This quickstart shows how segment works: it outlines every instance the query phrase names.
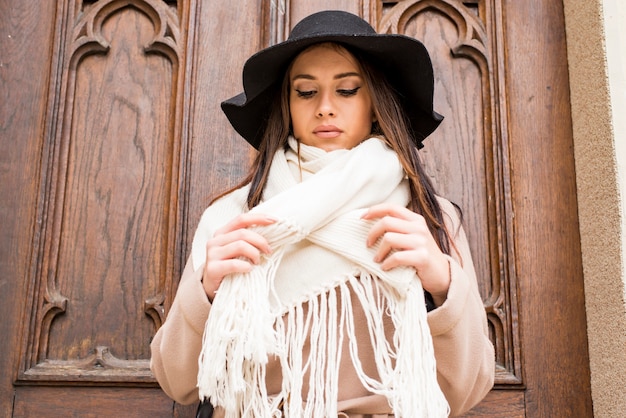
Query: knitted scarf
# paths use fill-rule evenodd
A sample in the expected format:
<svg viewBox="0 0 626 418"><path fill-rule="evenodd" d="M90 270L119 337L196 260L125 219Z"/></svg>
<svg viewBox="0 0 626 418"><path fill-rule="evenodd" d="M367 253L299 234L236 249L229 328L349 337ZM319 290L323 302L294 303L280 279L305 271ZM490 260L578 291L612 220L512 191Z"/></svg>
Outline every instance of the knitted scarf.
<svg viewBox="0 0 626 418"><path fill-rule="evenodd" d="M373 260L376 248L366 248L366 237L373 223L360 218L367 208L383 201L407 206L409 196L407 181L396 154L379 138L371 138L352 149L328 152L301 144L290 138L288 151L278 151L273 160L263 202L251 210L278 219L273 225L253 228L267 239L273 251L248 273L232 275L224 279L215 297L206 323L199 363L198 387L200 397L226 409L226 418L315 417L336 417L340 361L351 361L360 380L367 391L387 397L396 417L440 417L448 415L448 405L438 385L432 340L427 323L423 289L412 268L400 267L385 272ZM378 377L369 376L363 371L356 342L351 292L355 293L366 314L372 348L375 354ZM192 254L196 268L205 261L204 246L216 223L230 221L209 216L204 216L198 229L204 238L194 240ZM266 367L269 355L279 358L283 379L280 393L269 396L266 389ZM390 315L395 328L392 342L385 337L383 318ZM345 338L349 346L350 360L341 359L341 349ZM307 340L310 345L309 355L304 358L303 348ZM302 270L300 261L316 267ZM297 246L303 239L314 245ZM309 392L302 394L306 378Z"/></svg>

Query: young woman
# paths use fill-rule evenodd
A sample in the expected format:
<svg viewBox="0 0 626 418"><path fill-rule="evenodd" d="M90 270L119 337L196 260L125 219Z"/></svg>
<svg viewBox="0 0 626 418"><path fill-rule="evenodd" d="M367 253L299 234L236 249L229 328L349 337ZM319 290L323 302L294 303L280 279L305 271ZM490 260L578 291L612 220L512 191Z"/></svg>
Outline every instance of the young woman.
<svg viewBox="0 0 626 418"><path fill-rule="evenodd" d="M247 61L243 69L244 92L221 105L234 128L259 152L248 178L238 187L216 199L204 213L194 238L192 250L169 315L152 342L152 370L166 393L181 404L204 400L207 407L215 406L215 417L368 417L372 416L425 417L464 413L482 399L494 384L494 355L468 245L457 210L450 202L437 196L420 163L417 150L443 118L433 111L433 73L428 53L420 42L401 35L379 35L361 18L345 12L329 11L313 14L296 25L287 41L258 52Z"/></svg>

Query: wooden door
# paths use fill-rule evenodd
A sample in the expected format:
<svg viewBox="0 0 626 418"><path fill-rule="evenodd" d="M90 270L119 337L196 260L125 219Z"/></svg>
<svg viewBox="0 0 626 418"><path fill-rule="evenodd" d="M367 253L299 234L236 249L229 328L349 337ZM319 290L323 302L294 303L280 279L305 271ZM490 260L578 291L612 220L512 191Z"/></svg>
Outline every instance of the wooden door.
<svg viewBox="0 0 626 418"><path fill-rule="evenodd" d="M503 417L592 416L581 261L578 229L562 3L549 0L340 0L239 0L233 3L194 0L63 0L33 4L17 0L0 0L0 176L0 336L0 416L127 416L148 417L193 416L194 407L175 405L161 392L148 369L150 339L167 314L196 223L211 196L241 178L252 155L247 145L230 129L218 103L240 91L242 62L256 49L285 39L290 27L305 15L325 8L344 9L361 15L382 32L407 34L425 42L436 67L436 109L447 117L441 127L427 142L423 155L440 191L463 208L496 351L496 387L468 416Z"/></svg>

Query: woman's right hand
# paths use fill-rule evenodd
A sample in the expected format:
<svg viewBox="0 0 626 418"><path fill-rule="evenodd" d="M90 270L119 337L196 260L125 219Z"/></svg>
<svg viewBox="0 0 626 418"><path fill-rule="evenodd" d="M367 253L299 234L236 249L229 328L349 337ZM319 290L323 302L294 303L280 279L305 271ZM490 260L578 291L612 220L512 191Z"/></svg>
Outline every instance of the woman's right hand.
<svg viewBox="0 0 626 418"><path fill-rule="evenodd" d="M211 303L225 276L229 274L249 272L255 264L259 264L262 254L271 254L271 249L266 239L261 235L247 228L254 226L264 226L272 224L277 221L263 214L244 213L238 216L216 231L213 238L206 243L206 261L202 281L204 289Z"/></svg>

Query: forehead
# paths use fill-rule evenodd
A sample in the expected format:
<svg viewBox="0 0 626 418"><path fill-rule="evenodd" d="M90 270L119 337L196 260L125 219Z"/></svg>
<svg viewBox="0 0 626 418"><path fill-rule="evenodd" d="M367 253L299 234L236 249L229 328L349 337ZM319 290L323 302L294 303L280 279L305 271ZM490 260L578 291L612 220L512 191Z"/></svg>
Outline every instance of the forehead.
<svg viewBox="0 0 626 418"><path fill-rule="evenodd" d="M345 48L339 44L331 43L322 43L311 46L300 53L293 61L291 67L290 76L292 77L297 74L310 71L343 71L348 70L361 73L360 66L357 59Z"/></svg>

